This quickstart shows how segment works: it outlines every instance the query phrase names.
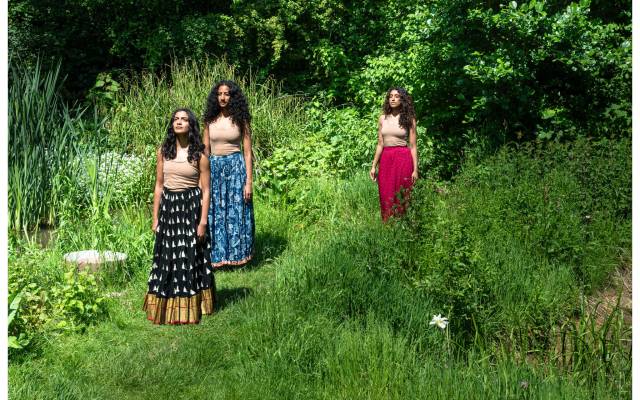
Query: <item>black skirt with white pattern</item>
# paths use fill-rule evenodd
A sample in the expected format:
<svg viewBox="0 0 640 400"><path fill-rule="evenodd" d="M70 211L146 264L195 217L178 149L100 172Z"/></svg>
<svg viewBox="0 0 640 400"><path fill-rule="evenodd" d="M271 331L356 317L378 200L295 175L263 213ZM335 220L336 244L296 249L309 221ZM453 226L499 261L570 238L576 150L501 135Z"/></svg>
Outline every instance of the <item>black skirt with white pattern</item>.
<svg viewBox="0 0 640 400"><path fill-rule="evenodd" d="M215 282L213 273L210 263L210 241L207 236L202 242L197 239L197 229L201 216L202 194L200 188L195 187L180 191L174 191L164 188L161 200L154 249L153 265L148 282L148 293L161 298L190 297L210 288L215 294Z"/></svg>

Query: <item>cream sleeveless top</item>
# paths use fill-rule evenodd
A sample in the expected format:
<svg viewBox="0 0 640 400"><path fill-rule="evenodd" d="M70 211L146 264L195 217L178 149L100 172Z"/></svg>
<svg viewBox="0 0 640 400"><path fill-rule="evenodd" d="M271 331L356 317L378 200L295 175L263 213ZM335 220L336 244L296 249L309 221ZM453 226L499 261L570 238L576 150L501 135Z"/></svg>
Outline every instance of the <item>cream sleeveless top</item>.
<svg viewBox="0 0 640 400"><path fill-rule="evenodd" d="M209 138L210 144L210 153L213 155L228 155L240 151L241 132L239 127L233 123L231 117L220 116L208 125Z"/></svg>
<svg viewBox="0 0 640 400"><path fill-rule="evenodd" d="M381 133L383 140L383 147L407 146L407 138L408 134L406 130L399 125L399 121L400 113L396 116L390 115L383 115L381 121Z"/></svg>
<svg viewBox="0 0 640 400"><path fill-rule="evenodd" d="M188 162L188 149L178 149L176 156L177 157L172 160L163 159L163 177L164 185L167 189L177 191L184 190L198 186L199 182L199 172L198 163L192 163Z"/></svg>

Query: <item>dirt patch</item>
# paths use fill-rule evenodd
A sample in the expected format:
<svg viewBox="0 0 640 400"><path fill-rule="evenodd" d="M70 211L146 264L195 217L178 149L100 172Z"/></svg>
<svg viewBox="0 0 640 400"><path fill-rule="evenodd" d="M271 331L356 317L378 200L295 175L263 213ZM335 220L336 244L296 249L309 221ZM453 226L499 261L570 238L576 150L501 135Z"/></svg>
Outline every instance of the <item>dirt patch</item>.
<svg viewBox="0 0 640 400"><path fill-rule="evenodd" d="M611 275L611 280L607 286L591 296L587 300L588 309L590 313L595 316L597 325L601 326L611 314L618 304L623 316L625 324L631 325L632 317L632 271L631 264L628 263Z"/></svg>

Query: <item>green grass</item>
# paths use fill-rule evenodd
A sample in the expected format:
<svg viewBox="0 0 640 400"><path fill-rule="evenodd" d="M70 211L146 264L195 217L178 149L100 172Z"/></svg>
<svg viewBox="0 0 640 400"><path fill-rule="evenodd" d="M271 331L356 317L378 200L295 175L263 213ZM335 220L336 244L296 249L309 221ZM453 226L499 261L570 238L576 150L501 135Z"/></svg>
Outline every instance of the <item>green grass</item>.
<svg viewBox="0 0 640 400"><path fill-rule="evenodd" d="M41 222L50 222L57 200L54 177L59 169L67 165L69 160L64 157L75 152L76 148L73 138L72 119L57 93L61 80L59 76L60 66L50 71L44 71L39 60L33 67L28 67L13 59L10 63L9 112L9 168L9 226L19 231L34 226Z"/></svg>
<svg viewBox="0 0 640 400"><path fill-rule="evenodd" d="M20 60L10 60L9 117L10 136L9 145L9 188L8 192L9 226L14 233L19 232L31 235L42 224L53 226L66 219L76 219L81 216L82 209L89 208L89 214L108 212L110 199L109 192L113 191L104 180L97 179L99 175L120 173L112 163L106 163L101 154L107 150L104 123L98 114L86 108L70 108L62 100L58 92L63 80L59 75L60 66L45 72L39 61L32 65L23 64ZM125 142L111 144L117 153L125 147ZM102 191L108 194L98 196ZM105 165L100 165L101 158Z"/></svg>
<svg viewBox="0 0 640 400"><path fill-rule="evenodd" d="M205 58L194 61L176 60L172 64L167 75L160 76L150 73L144 73L124 85L126 89L117 98L116 105L110 113L108 126L110 142L114 144L125 143L129 151L144 155L148 147L156 148L164 139L169 118L176 108L188 107L201 117L204 113L206 99L213 85L219 80L228 79L236 81L247 98L252 116L252 138L254 142L254 154L258 161L269 155L277 146L282 145L299 136L307 123L307 118L303 111L303 103L300 97L289 95L282 93L279 83L272 80L258 82L254 76L241 74L232 66L223 60Z"/></svg>
<svg viewBox="0 0 640 400"><path fill-rule="evenodd" d="M109 317L81 334L51 336L40 352L9 364L10 398L62 398L139 399L164 397L229 399L252 398L269 399L292 398L327 399L371 398L375 399L434 398L474 399L495 398L533 398L546 399L629 398L630 375L621 370L615 381L603 373L591 378L551 365L519 362L512 352L487 345L491 341L468 348L449 354L443 333L427 324L433 314L440 313L432 299L409 286L402 254L412 242L404 224L382 225L379 221L375 186L363 176L347 181L315 181L315 202L303 214L259 200L256 204L258 258L249 268L216 273L219 301L216 315L204 317L199 326L155 326L147 322L141 309L148 268L143 261L135 264L131 283L109 300ZM149 217L144 211L128 217L143 229ZM596 366L597 360L589 359L590 366Z"/></svg>

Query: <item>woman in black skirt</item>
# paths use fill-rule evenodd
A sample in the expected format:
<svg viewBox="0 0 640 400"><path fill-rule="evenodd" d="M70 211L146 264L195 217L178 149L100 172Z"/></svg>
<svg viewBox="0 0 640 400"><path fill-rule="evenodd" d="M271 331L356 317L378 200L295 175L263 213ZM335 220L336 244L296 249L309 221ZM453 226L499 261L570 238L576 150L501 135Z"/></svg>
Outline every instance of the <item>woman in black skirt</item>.
<svg viewBox="0 0 640 400"><path fill-rule="evenodd" d="M208 205L210 200L209 177L209 160L203 153L204 147L201 141L198 122L190 109L178 109L172 115L168 125L166 138L157 153L157 161L152 230L156 233L152 268L148 282L148 288L143 307L149 320L156 324L188 324L199 323L201 315L213 313L215 294L215 282L210 262L210 248L207 232Z"/></svg>

